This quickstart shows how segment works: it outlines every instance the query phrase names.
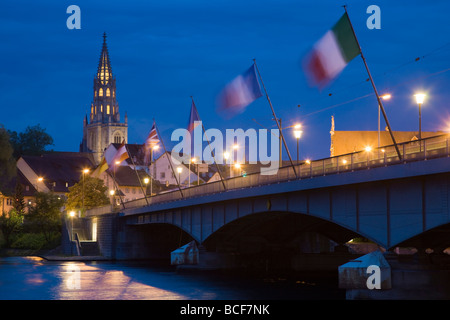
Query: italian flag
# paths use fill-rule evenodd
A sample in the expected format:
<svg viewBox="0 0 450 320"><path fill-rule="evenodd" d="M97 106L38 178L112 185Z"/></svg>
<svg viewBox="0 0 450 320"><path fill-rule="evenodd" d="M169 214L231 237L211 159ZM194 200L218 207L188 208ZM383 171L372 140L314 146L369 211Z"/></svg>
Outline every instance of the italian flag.
<svg viewBox="0 0 450 320"><path fill-rule="evenodd" d="M343 70L348 63L360 53L360 49L350 23L347 13L345 13L334 26L331 30L330 30L314 45L313 49L306 59L304 67L314 85L322 87L329 83L333 79Z"/></svg>

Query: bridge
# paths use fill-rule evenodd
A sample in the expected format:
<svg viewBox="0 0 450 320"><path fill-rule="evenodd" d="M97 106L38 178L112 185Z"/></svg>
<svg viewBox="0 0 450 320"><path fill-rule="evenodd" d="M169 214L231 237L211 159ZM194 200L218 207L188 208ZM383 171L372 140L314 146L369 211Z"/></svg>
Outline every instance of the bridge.
<svg viewBox="0 0 450 320"><path fill-rule="evenodd" d="M89 210L86 214L85 223L90 231L95 225L95 238L98 242L103 255L116 259L147 258L160 254L167 255L173 250L193 240L208 252L302 252L323 251L329 244L326 239L339 246L356 237L366 238L387 250L400 246L413 246L423 248L433 248L441 251L450 246L448 239L450 219L449 202L450 164L449 141L450 135L446 134L430 138L399 144L400 157L393 145L298 164L280 168L271 175L251 174L168 192L154 196L124 203L124 207L116 211L109 206Z"/></svg>

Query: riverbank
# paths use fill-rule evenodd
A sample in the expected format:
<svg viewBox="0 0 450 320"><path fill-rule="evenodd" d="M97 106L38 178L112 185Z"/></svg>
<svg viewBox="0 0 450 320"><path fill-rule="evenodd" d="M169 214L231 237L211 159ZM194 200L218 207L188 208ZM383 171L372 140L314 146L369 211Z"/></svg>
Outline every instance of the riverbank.
<svg viewBox="0 0 450 320"><path fill-rule="evenodd" d="M64 255L60 252L59 247L54 249L46 250L23 249L5 248L0 249L0 257L23 257L34 256L39 257L48 261L107 261L111 260L101 256L82 256Z"/></svg>

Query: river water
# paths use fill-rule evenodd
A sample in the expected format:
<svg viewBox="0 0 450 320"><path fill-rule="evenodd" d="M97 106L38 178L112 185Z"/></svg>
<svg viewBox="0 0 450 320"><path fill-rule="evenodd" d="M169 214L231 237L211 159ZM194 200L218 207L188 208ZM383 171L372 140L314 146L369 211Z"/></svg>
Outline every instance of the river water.
<svg viewBox="0 0 450 320"><path fill-rule="evenodd" d="M144 262L88 262L50 261L37 257L2 257L0 261L0 300L296 300L325 299L340 300L345 298L345 293L337 288L337 280L332 277L297 275L282 276L270 274L256 275L249 272L243 273L203 272L180 272L170 266Z"/></svg>

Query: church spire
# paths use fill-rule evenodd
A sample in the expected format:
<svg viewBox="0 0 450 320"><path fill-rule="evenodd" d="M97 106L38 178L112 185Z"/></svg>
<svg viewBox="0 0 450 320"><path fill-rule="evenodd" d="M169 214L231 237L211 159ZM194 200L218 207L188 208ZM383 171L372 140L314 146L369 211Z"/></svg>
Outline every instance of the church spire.
<svg viewBox="0 0 450 320"><path fill-rule="evenodd" d="M112 72L110 60L106 41L106 33L104 33L103 36L103 44L99 62L97 74L97 78L100 80L102 85L108 84L108 83L112 78Z"/></svg>
<svg viewBox="0 0 450 320"><path fill-rule="evenodd" d="M103 42L97 72L94 78L93 85L93 100L90 107L91 110L89 120L85 119L82 144L80 149L84 152L93 152L97 163L99 163L103 155L105 149L112 143L120 143L124 140L127 144L128 130L127 118L124 123L120 122L119 105L116 98L116 80L113 75L109 55L106 38L106 33L103 33Z"/></svg>

